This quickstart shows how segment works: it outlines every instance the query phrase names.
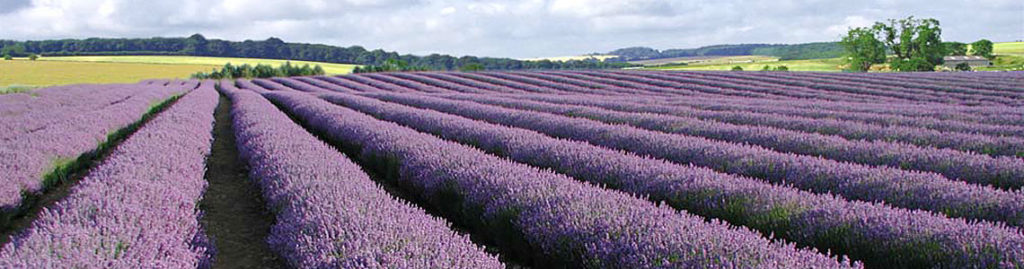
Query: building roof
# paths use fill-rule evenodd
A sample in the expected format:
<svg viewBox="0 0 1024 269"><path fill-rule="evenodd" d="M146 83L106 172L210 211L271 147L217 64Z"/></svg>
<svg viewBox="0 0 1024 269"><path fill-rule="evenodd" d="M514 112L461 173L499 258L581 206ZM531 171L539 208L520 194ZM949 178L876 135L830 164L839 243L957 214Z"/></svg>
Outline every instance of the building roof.
<svg viewBox="0 0 1024 269"><path fill-rule="evenodd" d="M989 60L985 58L980 56L945 56L943 59L946 61L961 61L968 60L966 61L981 60L987 60L985 61Z"/></svg>

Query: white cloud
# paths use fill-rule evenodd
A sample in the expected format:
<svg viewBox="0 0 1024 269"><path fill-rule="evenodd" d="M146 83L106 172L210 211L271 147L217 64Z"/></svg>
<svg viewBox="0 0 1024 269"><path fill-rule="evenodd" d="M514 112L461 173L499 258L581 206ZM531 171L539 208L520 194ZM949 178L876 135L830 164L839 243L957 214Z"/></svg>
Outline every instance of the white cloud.
<svg viewBox="0 0 1024 269"><path fill-rule="evenodd" d="M441 10L441 14L444 15L449 15L453 14L457 12L457 9L454 7L449 6L442 9Z"/></svg>
<svg viewBox="0 0 1024 269"><path fill-rule="evenodd" d="M846 16L842 23L830 26L826 29L826 33L835 36L839 36L845 34L848 30L852 28L865 27L873 25L874 21L866 18L862 16L853 16Z"/></svg>
<svg viewBox="0 0 1024 269"><path fill-rule="evenodd" d="M835 40L850 27L870 25L874 21L911 15L938 18L942 23L944 40L972 41L982 38L1003 41L1024 38L1024 3L1010 0L957 1L953 0L873 0L851 1L809 0L724 0L716 1L638 0L605 1L601 0L378 0L260 0L154 0L150 1L106 0L14 0L12 9L0 12L0 39L37 39L60 38L182 36L200 32L208 37L234 40L263 39L272 36L293 42L322 43L344 46L354 45L418 54L441 53L464 55L519 57L554 56L606 51L627 46L649 46L657 48L681 48L724 43L792 43Z"/></svg>

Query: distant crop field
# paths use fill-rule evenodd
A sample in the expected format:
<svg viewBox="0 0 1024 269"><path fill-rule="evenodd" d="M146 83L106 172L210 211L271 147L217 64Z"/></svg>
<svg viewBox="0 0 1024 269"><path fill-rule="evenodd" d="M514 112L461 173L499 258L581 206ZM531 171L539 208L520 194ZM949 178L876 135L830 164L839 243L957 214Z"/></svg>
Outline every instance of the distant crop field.
<svg viewBox="0 0 1024 269"><path fill-rule="evenodd" d="M759 55L741 55L737 56L705 56L683 57L657 59L634 61L630 61L630 63L644 65L653 65L674 64L685 63L688 65L707 65L730 64L739 64L763 62L776 62L780 60L776 57Z"/></svg>
<svg viewBox="0 0 1024 269"><path fill-rule="evenodd" d="M1011 54L1024 56L1024 42L1004 42L1000 43L995 43L993 46L993 52L996 54Z"/></svg>
<svg viewBox="0 0 1024 269"><path fill-rule="evenodd" d="M729 70L738 65L746 71L754 71L761 70L765 65L773 68L777 66L785 66L791 71L806 71L829 72L836 72L841 71L840 65L842 65L842 61L838 58L830 58L828 59L794 60L768 61L761 61L741 62L722 60L718 60L705 64L691 64L680 66L650 67L646 69L659 70Z"/></svg>
<svg viewBox="0 0 1024 269"><path fill-rule="evenodd" d="M320 65L328 75L339 74L349 74L358 65L319 62L270 59L246 58L216 57L178 56L67 56L65 57L43 57L38 60L53 61L86 62L132 63L162 64L209 65L220 67L229 62L234 65L251 64L249 65L263 64L277 66L289 62L296 65L310 64L311 65Z"/></svg>
<svg viewBox="0 0 1024 269"><path fill-rule="evenodd" d="M220 67L229 62L236 65L247 64L264 64L276 66L284 64L287 60L243 58L175 56L68 56L64 57L40 57L36 62L21 58L9 61L0 61L0 88L6 88L10 86L45 86L90 83L132 83L145 79L162 79L185 78L196 72L208 72L212 69ZM356 65L302 61L290 61L293 65L318 64L330 75L351 73Z"/></svg>
<svg viewBox="0 0 1024 269"><path fill-rule="evenodd" d="M724 56L722 57L687 57L638 61L632 61L632 63L644 65L656 65L685 63L688 65L660 66L651 66L644 69L663 70L689 70L693 71L700 70L729 70L738 65L746 71L755 71L760 70L766 65L770 67L785 65L792 71L838 72L842 70L842 60L838 58L798 60L781 60L768 56ZM995 67L979 68L979 70L988 71L1014 70L1021 65L1021 57L1024 57L1024 42L1003 42L994 44L993 49L994 53L998 55L994 61Z"/></svg>
<svg viewBox="0 0 1024 269"><path fill-rule="evenodd" d="M0 60L0 88L6 88L13 85L26 86L45 86L90 83L133 83L143 79L166 78L186 78L192 73L209 70L218 66L199 64L163 64L139 63L87 62L51 61L16 59L14 60Z"/></svg>

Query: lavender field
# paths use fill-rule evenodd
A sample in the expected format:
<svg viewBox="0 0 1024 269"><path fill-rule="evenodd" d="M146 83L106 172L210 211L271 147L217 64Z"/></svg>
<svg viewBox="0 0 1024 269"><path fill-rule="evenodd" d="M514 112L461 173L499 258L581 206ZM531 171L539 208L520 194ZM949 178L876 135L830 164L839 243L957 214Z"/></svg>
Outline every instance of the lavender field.
<svg viewBox="0 0 1024 269"><path fill-rule="evenodd" d="M145 81L135 84L62 86L0 96L0 221L4 237L0 255L1 268L758 268L1024 268L1024 72L894 73L685 72L617 71L407 72L240 80Z"/></svg>

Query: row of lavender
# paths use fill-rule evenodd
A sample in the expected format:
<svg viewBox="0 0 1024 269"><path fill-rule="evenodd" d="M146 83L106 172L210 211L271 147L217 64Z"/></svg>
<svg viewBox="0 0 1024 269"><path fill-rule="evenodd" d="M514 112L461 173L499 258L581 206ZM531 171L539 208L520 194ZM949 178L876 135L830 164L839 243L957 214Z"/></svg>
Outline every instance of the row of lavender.
<svg viewBox="0 0 1024 269"><path fill-rule="evenodd" d="M951 216L1004 222L1016 226L1024 225L1024 193L1003 190L947 179L939 175L884 167L876 167L833 161L816 157L782 153L758 147L711 140L705 138L646 130L624 125L614 125L586 119L511 109L432 97L403 94L372 94L380 99L449 113L483 121L537 131L554 137L583 141L596 145L659 158L683 164L691 164L710 168L723 172L758 178L819 193L832 193L851 199L873 202L880 201L906 208L931 210Z"/></svg>
<svg viewBox="0 0 1024 269"><path fill-rule="evenodd" d="M708 222L698 217L622 193L575 181L568 177L495 157L480 151L334 105L307 94L280 91L263 93L267 98L336 145L348 150L391 182L420 202L467 229L487 243L496 246L516 261L537 266L570 266L630 268L665 267L758 267L768 265L787 268L808 267L847 267L833 258L762 239L759 234L742 228L732 228L717 221ZM249 89L263 90L253 85L243 85Z"/></svg>
<svg viewBox="0 0 1024 269"><path fill-rule="evenodd" d="M773 114L708 110L637 101L625 101L621 99L603 99L596 97L552 96L519 94L508 96L517 99L526 98L553 103L593 106L597 108L577 108L570 111L560 108L565 113L578 113L580 109L586 109L606 120L609 114L617 116L616 120L651 126L672 128L676 132L734 142L755 144L778 151L826 157L830 159L940 173L950 178L1012 189L1019 189L1023 178L1021 158L1009 157L1024 155L1024 139L1020 136L997 136L959 132L944 132L916 127L889 126L841 120L808 118ZM324 87L325 82L336 88L375 88L379 91L391 91L406 92L415 90L394 84L376 83L370 85L346 83L340 78L326 78L322 81L310 78L295 80L283 79L278 81L288 86L300 88L313 86ZM641 115L633 112L657 113L663 115ZM265 86L274 83L269 81L255 81ZM411 76L406 74L392 74L404 77ZM603 109L608 109L626 113L617 113ZM1008 126L1005 132L1014 132ZM973 152L984 153L991 156L980 155Z"/></svg>
<svg viewBox="0 0 1024 269"><path fill-rule="evenodd" d="M200 227L197 206L205 188L204 172L205 160L210 151L213 122L213 110L217 103L217 94L212 84L205 84L179 100L165 112L161 113L122 143L98 166L89 171L88 175L72 188L69 195L52 206L44 209L30 227L15 236L0 251L0 267L9 268L192 268L207 266L212 252Z"/></svg>
<svg viewBox="0 0 1024 269"><path fill-rule="evenodd" d="M24 192L39 193L47 183L43 182L43 176L51 170L95 149L117 131L139 121L143 114L175 95L196 87L198 82L182 82L151 84L76 85L49 88L29 93L11 94L0 96L0 159L7 160L0 163L0 209L9 210L20 205Z"/></svg>
<svg viewBox="0 0 1024 269"><path fill-rule="evenodd" d="M236 89L233 85L222 83L219 88L233 101L232 113L240 156L249 164L251 177L261 188L268 207L275 209L277 223L273 226L267 241L292 267L301 268L502 268L496 258L482 251L466 238L449 229L448 222L429 216L422 210L395 199L376 185L356 164L306 131L268 101L256 93Z"/></svg>
<svg viewBox="0 0 1024 269"><path fill-rule="evenodd" d="M208 268L216 257L213 239L207 238L199 224L201 213L197 208L207 184L204 178L205 166L211 147L214 108L218 103L218 94L212 82L205 82L160 113L117 147L71 189L68 196L43 209L28 228L15 234L0 252L0 268ZM341 154L313 137L262 97L253 93L223 88L234 102L232 111L242 157L248 161L252 177L262 188L269 208L274 209L278 220L267 240L270 246L296 268L358 268L377 267L416 268L503 268L498 259L449 228L447 222L430 216L422 210L391 197ZM309 162L311 156L322 162Z"/></svg>
<svg viewBox="0 0 1024 269"><path fill-rule="evenodd" d="M699 215L721 219L737 225L745 226L804 245L833 250L856 259L869 260L875 265L883 264L899 267L910 267L941 264L962 266L977 265L994 265L1023 258L1016 247L1024 243L1024 237L1013 229L984 223L969 223L961 219L950 219L934 213L906 210L875 204L848 201L829 195L815 194L769 184L753 179L714 172L710 169L681 165L611 150L576 141L559 140L536 132L490 124L453 115L388 103L352 95L322 93L321 98L385 120L391 121L448 139L471 145L516 161L554 170L578 179L666 202L674 207ZM985 246L973 250L962 246ZM938 245L938 250L924 247Z"/></svg>
<svg viewBox="0 0 1024 269"><path fill-rule="evenodd" d="M264 93L315 131L325 134L338 145L361 152L355 155L393 176L389 178L450 218L474 231L486 241L502 248L502 253L532 265L587 264L600 267L699 266L717 265L749 266L771 264L786 267L824 266L829 267L843 266L832 259L783 245L773 244L748 231L731 229L716 223L706 223L695 217L676 214L638 199L576 183L546 172L516 165L397 126L330 105L313 97L292 94ZM390 206L368 179L342 157L288 121L287 117L256 95L238 91L227 85L225 89L236 103L234 111L240 150L252 167L251 174L262 185L270 207L277 208L278 221L268 242L298 267L398 265L405 267L488 267L498 265L462 240L457 244L437 244L438 236L445 235L443 226L401 206ZM263 92L262 87L241 81L243 87ZM328 161L327 165L309 163L309 156ZM340 172L330 168L335 159L341 160ZM411 219L395 218L395 212L405 212ZM621 217L617 219L590 218L595 215ZM493 182L476 182L480 178L492 178ZM454 204L447 200L452 195L459 196ZM426 228L412 231L407 227Z"/></svg>
<svg viewBox="0 0 1024 269"><path fill-rule="evenodd" d="M954 120L941 118L941 115L901 115L898 110L889 110L891 106L881 106L869 104L810 101L805 100L785 101L745 100L734 98L677 98L661 100L641 99L606 99L650 103L659 103L667 105L691 107L703 110L720 111L741 111L756 115L781 115L790 116L790 120L834 119L837 125L845 121L859 123L866 123L883 127L921 128L914 131L950 131L958 133L975 133L993 136L1024 136L1024 127L1012 125L973 122L965 118ZM919 106L914 109L928 109L928 106ZM873 112L873 108L886 112ZM963 113L949 114L955 116Z"/></svg>
<svg viewBox="0 0 1024 269"><path fill-rule="evenodd" d="M840 136L847 139L859 139L913 144L918 146L948 148L997 156L1024 156L1024 133L1021 126L1015 122L1024 123L1024 112L1005 106L973 109L960 106L934 105L945 115L957 115L961 117L977 113L977 119L986 123L966 122L955 120L939 120L937 126L924 123L911 123L907 125L896 123L863 122L856 119L813 118L802 115L780 115L774 112L732 111L719 111L702 107L687 109L644 108L643 112L668 113L745 125L761 125L790 130ZM454 77L485 77L490 74L419 73L415 74L394 74L325 78L321 81L305 78L299 80L322 87L323 82L337 83L334 87L350 88L356 91L440 92L446 89L450 92L470 92L464 88L490 89L501 89L504 85L484 83L489 79L478 80L474 83L466 83L464 79L450 79ZM679 102L652 101L649 95L634 95L624 97L602 97L614 103L621 104L641 103L645 106L677 106ZM713 102L706 98L689 102L700 102L705 105L728 104L739 102L765 103L764 99L726 98L719 96ZM796 101L806 105L834 107L836 103L800 99L804 101L775 100L770 102L787 102L781 105L791 106ZM539 89L555 89L559 83L552 81L535 81L531 85ZM891 110L872 114L887 122L899 121L890 119L902 115L891 115ZM911 109L929 112L935 108L916 106ZM861 103L839 103L840 105L860 107L866 105ZM924 115L924 119L935 121L934 115ZM543 74L526 72L517 75L522 76ZM676 98L683 102L699 98ZM515 75L494 73L496 76L509 77ZM896 103L887 105L899 107L904 103ZM445 82L434 78L449 79ZM645 71L635 76L644 76ZM588 96L588 100L599 97ZM490 92L509 92L500 90ZM790 90L789 86L781 89ZM948 126L955 126L952 131ZM817 108L812 111L823 111Z"/></svg>
<svg viewBox="0 0 1024 269"><path fill-rule="evenodd" d="M873 165L879 165L940 173L948 178L1009 189L1018 189L1024 186L1024 160L1012 157L975 154L968 152L876 140L872 141L849 139L839 136L808 133L766 126L735 124L693 116L692 110L680 109L668 106L650 105L634 105L611 102L595 102L590 98L554 97L451 95L447 98L470 100L514 108L586 118L608 123L629 125L650 130L709 138L715 140L756 145L782 152L824 157L828 159ZM1005 142L1008 147L1024 145L1020 143ZM551 102L530 101L522 99L547 100ZM575 105L577 104L597 104L597 106ZM658 114L653 111L663 112Z"/></svg>
<svg viewBox="0 0 1024 269"><path fill-rule="evenodd" d="M400 91L487 93L545 93L578 94L592 88L580 87L565 87L565 83L560 82L568 78L552 75L581 76L566 72L556 73L525 72L521 73L428 73L351 76L341 77L299 78L299 80L313 84L332 83L338 88L360 92L379 91L385 87ZM811 98L740 98L733 95L699 95L687 94L686 100L697 98L724 98L731 101L764 103L769 102L784 102L788 105L805 106L823 105L840 109L865 110L882 114L893 113L908 113L926 118L938 118L952 117L958 120L979 120L1000 125L1011 124L1019 125L1024 124L1024 120L1019 117L1023 112L1005 106L987 107L971 107L941 104L918 105L903 99L883 104L868 104L856 102L830 101ZM623 90L620 95L625 94L625 98L637 98L637 93L647 96L660 95L657 91L643 90L647 84L633 83L634 88L612 87ZM578 80L592 87L610 86L594 81L603 76L622 75L607 72L589 75L590 80ZM791 91L792 85L768 85L777 91ZM684 81L676 84L682 87L696 87L700 81ZM647 72L627 74L635 76L652 76ZM825 91L823 95L830 96L842 93L833 91ZM714 82L726 81L739 78L723 77ZM664 87L668 91L683 91L678 88ZM528 79L527 76L539 76L548 79ZM518 77L522 82L505 79ZM977 118L969 117L976 114L983 117ZM609 93L604 96L615 96Z"/></svg>
<svg viewBox="0 0 1024 269"><path fill-rule="evenodd" d="M682 81L715 80L696 76L678 79L672 73L658 74L658 82L644 82L631 72L519 72L511 73L419 73L238 81L239 86L261 94L222 87L232 101L238 148L277 219L267 243L294 267L437 267L486 268L503 266L495 257L449 227L448 220L510 261L537 266L644 267L850 267L833 255L848 256L874 267L1024 267L1023 206L1015 157L890 142L881 138L871 142L755 124L724 123L694 114L717 110L696 105L680 111L667 110L696 98L753 106L760 104L742 95L782 103L804 98L832 99L811 87L787 93L760 77L726 85L682 85ZM205 186L202 174L217 94L205 83L131 137L55 206L0 251L0 263L8 267L192 267L208 265L212 252L198 225L196 204ZM862 112L869 116L927 118L926 114L962 115L942 120L944 124L1000 126L989 121L1003 108L977 109L954 106L958 112L912 108L894 113ZM944 90L991 103L1013 99L1014 87L969 87L968 78L952 78L940 87L915 86L920 92ZM833 102L858 110L857 101L906 102L901 97L840 91ZM344 151L395 189L381 190L357 165L291 121L287 114ZM431 217L421 209L388 195L395 192L445 218ZM818 248L829 255L794 248L790 243ZM872 153L893 155L881 162L864 157ZM133 99L103 98L111 107ZM877 162L893 169L838 161ZM13 117L39 109L6 110ZM176 86L153 80L139 85ZM899 81L927 84L910 76ZM630 108L611 106L617 102L631 104ZM977 134L1012 139L1013 135ZM644 112L645 106L667 109ZM83 103L83 111L99 109Z"/></svg>
<svg viewBox="0 0 1024 269"><path fill-rule="evenodd" d="M587 105L596 105L608 108L633 112L643 112L678 115L738 124L767 126L782 129L839 136L848 139L856 139L874 141L887 141L968 151L997 156L1024 156L1024 150L1020 144L1024 141L1024 135L1021 131L1021 126L1007 125L974 124L976 129L965 129L954 131L941 127L937 128L927 128L903 125L889 125L859 122L855 120L819 119L802 116L781 115L774 113L762 113L747 111L742 108L720 109L705 109L698 106L730 105L730 100L709 101L701 105L690 105L694 100L679 101L639 100L634 99L625 101L597 102L579 103ZM990 130L996 134L984 134L985 130ZM828 108L818 108L817 111L828 111ZM964 123L959 121L951 124ZM587 98L593 100L598 98Z"/></svg>
<svg viewBox="0 0 1024 269"><path fill-rule="evenodd" d="M947 266L957 267L968 266L1009 267L1021 265L1024 240L1019 230L996 223L974 223L921 211L910 211L876 204L853 202L827 195L818 195L699 168L677 165L616 152L576 142L565 142L537 133L493 125L429 111L369 101L362 97L325 93L331 90L346 91L337 84L324 84L308 78L293 80L241 82L247 89L314 92L331 101L372 115L467 144L529 164L552 169L583 180L668 202L675 207L705 216L717 218L779 236L799 244L818 247L875 263L898 267ZM630 134L579 128L602 124L583 120L575 125L570 118L504 109L459 101L450 101L422 95L376 93L363 95L479 119L529 129L531 124L544 127L535 130L560 137L596 142L585 138L626 136ZM893 182L894 194L903 191L901 184L912 183L925 193L910 195L933 198L920 204L948 202L935 212L957 215L957 210L972 211L1003 203L1017 205L986 213L990 218L1019 225L1021 195L949 181L937 188L927 188L928 178L919 181ZM641 146L651 141L642 137L624 144ZM495 97L446 95L447 98L466 99ZM897 181L906 174L889 174L887 179ZM868 192L873 182L865 181L861 191ZM847 181L863 178L862 174L848 175ZM590 135L565 137L566 133ZM960 201L945 201L951 197L959 197ZM875 172L885 176L888 169ZM953 185L951 192L941 189ZM669 145L668 151L679 148ZM662 148L657 143L650 148Z"/></svg>
<svg viewBox="0 0 1024 269"><path fill-rule="evenodd" d="M516 91L521 92L619 95L638 93L666 96L714 96L753 97L761 99L814 99L836 101L910 102L928 102L958 104L1020 104L1023 95L1017 87L1003 86L1002 82L1011 83L1013 73L1006 74L1010 79L991 77L992 82L975 83L997 85L1001 90L966 88L919 81L897 81L864 77L829 74L820 74L689 72L629 72L553 71L549 72L494 72L472 73L426 73L414 79L416 83L432 85L444 89L466 92L485 90L494 91L493 87L478 87L478 82L505 87L499 91ZM389 77L404 77L396 74L384 75L371 74L339 78L361 83L391 83ZM471 88L452 88L448 85L434 84L432 80L441 80L463 85L471 86Z"/></svg>

